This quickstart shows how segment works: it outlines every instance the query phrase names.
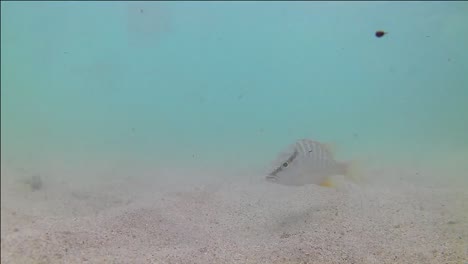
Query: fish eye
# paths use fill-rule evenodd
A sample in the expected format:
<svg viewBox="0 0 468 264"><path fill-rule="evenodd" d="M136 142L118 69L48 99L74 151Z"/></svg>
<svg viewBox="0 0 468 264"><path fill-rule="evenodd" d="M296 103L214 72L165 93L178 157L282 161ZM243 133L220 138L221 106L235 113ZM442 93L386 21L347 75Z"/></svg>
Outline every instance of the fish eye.
<svg viewBox="0 0 468 264"><path fill-rule="evenodd" d="M283 166L284 167L288 167L289 164L287 162L283 163L282 167Z"/></svg>

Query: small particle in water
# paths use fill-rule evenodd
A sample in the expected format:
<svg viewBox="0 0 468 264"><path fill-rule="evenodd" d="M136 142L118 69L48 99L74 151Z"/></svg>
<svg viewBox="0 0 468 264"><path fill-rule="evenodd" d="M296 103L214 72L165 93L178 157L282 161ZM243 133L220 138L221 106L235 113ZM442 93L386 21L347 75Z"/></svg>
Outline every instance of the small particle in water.
<svg viewBox="0 0 468 264"><path fill-rule="evenodd" d="M375 36L378 38L380 38L384 36L386 33L387 35L387 32L380 30L379 30L375 32Z"/></svg>
<svg viewBox="0 0 468 264"><path fill-rule="evenodd" d="M447 222L447 224L452 225L458 223L455 221L451 221Z"/></svg>
<svg viewBox="0 0 468 264"><path fill-rule="evenodd" d="M18 228L14 228L13 230L14 232L18 232L20 230Z"/></svg>
<svg viewBox="0 0 468 264"><path fill-rule="evenodd" d="M140 13L144 13L144 10L142 9L140 9Z"/></svg>

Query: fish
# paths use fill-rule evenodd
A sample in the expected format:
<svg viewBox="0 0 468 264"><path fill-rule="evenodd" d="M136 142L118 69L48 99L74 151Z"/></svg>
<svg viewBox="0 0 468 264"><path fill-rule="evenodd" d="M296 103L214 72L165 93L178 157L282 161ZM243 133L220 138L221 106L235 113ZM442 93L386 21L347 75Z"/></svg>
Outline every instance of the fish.
<svg viewBox="0 0 468 264"><path fill-rule="evenodd" d="M343 162L335 160L333 148L330 145L308 139L299 139L288 147L278 155L277 159L273 163L273 167L266 177L267 181L283 185L300 186L311 184L315 184L324 187L335 187L336 185L332 178L337 175L350 176L354 177L353 166L352 162Z"/></svg>
<svg viewBox="0 0 468 264"><path fill-rule="evenodd" d="M389 33L381 30L379 30L375 32L375 36L378 38L380 38Z"/></svg>

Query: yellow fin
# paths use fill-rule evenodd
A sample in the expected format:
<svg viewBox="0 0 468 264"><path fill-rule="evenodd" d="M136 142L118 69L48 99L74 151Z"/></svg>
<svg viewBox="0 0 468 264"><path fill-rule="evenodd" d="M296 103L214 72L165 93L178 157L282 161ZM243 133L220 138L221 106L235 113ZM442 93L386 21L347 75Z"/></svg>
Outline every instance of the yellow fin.
<svg viewBox="0 0 468 264"><path fill-rule="evenodd" d="M319 185L323 187L333 187L335 186L332 180L328 177L323 181L319 184Z"/></svg>

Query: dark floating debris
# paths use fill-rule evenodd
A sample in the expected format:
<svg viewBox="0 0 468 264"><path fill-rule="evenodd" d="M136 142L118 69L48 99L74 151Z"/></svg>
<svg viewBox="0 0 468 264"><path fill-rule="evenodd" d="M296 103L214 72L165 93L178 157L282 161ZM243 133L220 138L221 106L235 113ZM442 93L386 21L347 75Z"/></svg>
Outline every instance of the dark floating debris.
<svg viewBox="0 0 468 264"><path fill-rule="evenodd" d="M31 178L26 180L26 185L27 183L30 187L32 191L37 191L42 189L43 185L42 179L41 179L40 175L33 175Z"/></svg>
<svg viewBox="0 0 468 264"><path fill-rule="evenodd" d="M387 34L387 32L380 30L379 30L375 32L375 36L378 38L380 38Z"/></svg>

